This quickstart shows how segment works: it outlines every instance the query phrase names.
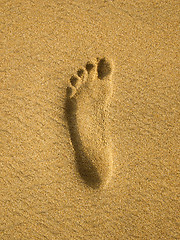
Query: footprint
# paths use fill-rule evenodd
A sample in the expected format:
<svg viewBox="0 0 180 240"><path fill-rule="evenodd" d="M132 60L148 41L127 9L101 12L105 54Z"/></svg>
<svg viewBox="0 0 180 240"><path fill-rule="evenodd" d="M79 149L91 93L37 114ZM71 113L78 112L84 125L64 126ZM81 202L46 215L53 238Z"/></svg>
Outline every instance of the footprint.
<svg viewBox="0 0 180 240"><path fill-rule="evenodd" d="M107 133L107 129L108 125L106 120L108 116L107 109L111 97L112 89L112 83L111 79L112 71L112 61L102 58L87 63L85 67L80 68L77 73L70 78L69 85L71 85L67 88L66 109L66 115L68 123L71 140L75 151L76 166L79 173L82 178L87 185L95 189L101 186L106 186L112 175L112 161L110 141L110 137Z"/></svg>

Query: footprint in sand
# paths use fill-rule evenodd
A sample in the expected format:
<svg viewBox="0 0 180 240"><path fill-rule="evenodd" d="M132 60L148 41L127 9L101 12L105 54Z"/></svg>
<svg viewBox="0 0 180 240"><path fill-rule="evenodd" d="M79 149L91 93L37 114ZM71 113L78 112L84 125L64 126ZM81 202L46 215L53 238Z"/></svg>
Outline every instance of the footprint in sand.
<svg viewBox="0 0 180 240"><path fill-rule="evenodd" d="M112 61L102 58L87 63L86 66L79 69L76 74L71 77L69 83L70 87L67 88L66 113L69 129L71 139L75 152L77 170L84 181L87 185L93 188L98 188L107 185L112 175L112 161L110 141L110 137L107 133L108 125L106 120L108 116L107 109L111 97L112 89L112 83L111 79L112 71Z"/></svg>

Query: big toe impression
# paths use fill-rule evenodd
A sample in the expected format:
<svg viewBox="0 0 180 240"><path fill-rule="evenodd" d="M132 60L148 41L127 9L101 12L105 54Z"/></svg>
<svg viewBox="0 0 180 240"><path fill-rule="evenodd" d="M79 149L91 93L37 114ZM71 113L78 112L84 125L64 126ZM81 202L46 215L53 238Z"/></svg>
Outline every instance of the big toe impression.
<svg viewBox="0 0 180 240"><path fill-rule="evenodd" d="M97 68L98 76L98 78L102 80L102 79L110 74L111 74L112 70L112 67L111 62L106 59L107 58L103 58L99 60Z"/></svg>

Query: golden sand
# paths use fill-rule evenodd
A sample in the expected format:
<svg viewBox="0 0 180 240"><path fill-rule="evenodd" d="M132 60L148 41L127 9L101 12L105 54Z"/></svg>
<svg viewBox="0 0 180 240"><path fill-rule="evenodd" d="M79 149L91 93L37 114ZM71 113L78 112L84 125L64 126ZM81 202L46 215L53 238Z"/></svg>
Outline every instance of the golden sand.
<svg viewBox="0 0 180 240"><path fill-rule="evenodd" d="M179 117L179 57L179 1L163 1L79 0L15 1L1 1L2 17L2 28L1 89L1 115L0 126L1 131L0 216L0 240L127 240L132 239L153 240L178 239L178 193L177 180Z"/></svg>

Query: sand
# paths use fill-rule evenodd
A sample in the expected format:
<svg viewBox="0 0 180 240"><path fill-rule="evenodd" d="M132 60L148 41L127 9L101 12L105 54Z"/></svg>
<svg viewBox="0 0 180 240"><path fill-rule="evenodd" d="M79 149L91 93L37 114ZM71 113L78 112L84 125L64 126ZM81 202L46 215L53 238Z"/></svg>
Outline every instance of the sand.
<svg viewBox="0 0 180 240"><path fill-rule="evenodd" d="M0 216L0 240L35 240L39 239L58 240L83 240L178 239L178 185L177 176L178 172L179 110L179 25L179 1L167 1L75 0L1 1L2 19L1 40L2 44L1 73L1 100L0 127L1 131Z"/></svg>

